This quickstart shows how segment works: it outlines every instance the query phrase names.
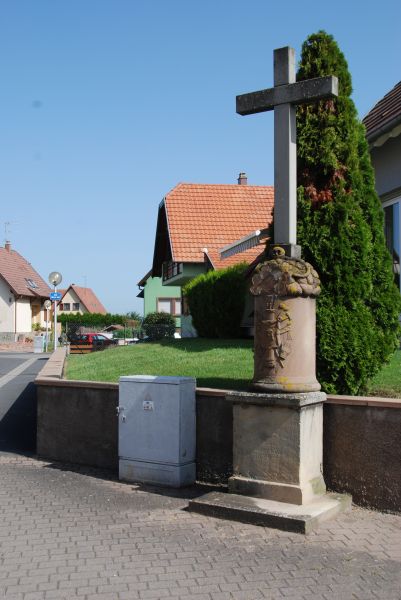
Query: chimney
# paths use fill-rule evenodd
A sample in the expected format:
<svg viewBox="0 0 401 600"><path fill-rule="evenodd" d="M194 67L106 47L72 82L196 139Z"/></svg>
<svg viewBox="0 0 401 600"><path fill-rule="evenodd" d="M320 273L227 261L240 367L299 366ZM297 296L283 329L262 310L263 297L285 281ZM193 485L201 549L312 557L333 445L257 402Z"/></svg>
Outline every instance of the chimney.
<svg viewBox="0 0 401 600"><path fill-rule="evenodd" d="M5 248L9 253L11 250L11 243L10 241L6 241L5 244Z"/></svg>
<svg viewBox="0 0 401 600"><path fill-rule="evenodd" d="M238 185L247 185L247 177L246 173L242 172L239 173L238 181Z"/></svg>

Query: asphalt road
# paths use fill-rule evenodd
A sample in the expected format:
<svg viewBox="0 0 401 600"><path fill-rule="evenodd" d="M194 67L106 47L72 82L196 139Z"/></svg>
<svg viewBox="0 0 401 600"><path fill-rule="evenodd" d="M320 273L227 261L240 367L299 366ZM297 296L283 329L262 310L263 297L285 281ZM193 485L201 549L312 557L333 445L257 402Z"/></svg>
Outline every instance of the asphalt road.
<svg viewBox="0 0 401 600"><path fill-rule="evenodd" d="M47 359L44 354L22 353L15 353L0 352L0 451L35 452L36 448L36 389L33 381Z"/></svg>

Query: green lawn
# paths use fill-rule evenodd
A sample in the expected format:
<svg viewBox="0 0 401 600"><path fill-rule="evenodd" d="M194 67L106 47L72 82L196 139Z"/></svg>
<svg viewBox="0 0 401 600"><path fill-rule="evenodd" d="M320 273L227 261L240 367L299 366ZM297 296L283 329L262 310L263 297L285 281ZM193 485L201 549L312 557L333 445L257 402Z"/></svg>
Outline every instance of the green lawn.
<svg viewBox="0 0 401 600"><path fill-rule="evenodd" d="M178 339L113 348L87 355L71 355L68 360L66 377L70 379L117 382L121 375L133 375L137 374L150 375L189 376L196 378L198 387L212 387L222 389L247 389L253 374L253 340L212 340L197 338Z"/></svg>
<svg viewBox="0 0 401 600"><path fill-rule="evenodd" d="M396 398L401 398L401 350L397 350L390 361L372 380L368 388L368 393L375 396L391 397Z"/></svg>
<svg viewBox="0 0 401 600"><path fill-rule="evenodd" d="M113 348L87 355L71 355L68 360L66 377L70 379L117 382L121 375L133 375L138 374L151 375L191 376L196 378L198 387L246 390L253 376L253 340L212 340L197 338L176 340L168 340L157 343L149 343ZM390 363L372 380L367 392L374 396L401 397L401 350L397 350Z"/></svg>

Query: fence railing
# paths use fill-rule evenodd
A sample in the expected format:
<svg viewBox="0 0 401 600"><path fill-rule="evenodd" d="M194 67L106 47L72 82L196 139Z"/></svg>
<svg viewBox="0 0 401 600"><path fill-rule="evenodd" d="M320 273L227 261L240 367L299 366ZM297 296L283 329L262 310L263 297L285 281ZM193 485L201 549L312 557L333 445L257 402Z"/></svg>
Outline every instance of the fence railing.
<svg viewBox="0 0 401 600"><path fill-rule="evenodd" d="M163 281L165 281L170 279L182 273L182 263L170 261L168 261L163 263L162 268L162 277Z"/></svg>

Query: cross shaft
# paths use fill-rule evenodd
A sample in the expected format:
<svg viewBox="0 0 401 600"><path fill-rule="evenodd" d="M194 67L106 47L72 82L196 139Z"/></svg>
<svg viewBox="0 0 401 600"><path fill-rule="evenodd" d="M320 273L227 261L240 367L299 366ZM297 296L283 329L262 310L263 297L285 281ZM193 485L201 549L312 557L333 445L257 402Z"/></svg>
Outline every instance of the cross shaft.
<svg viewBox="0 0 401 600"><path fill-rule="evenodd" d="M293 48L286 47L274 50L274 87L256 92L241 95L236 97L236 112L245 115L274 110L274 186L275 190L274 237L274 242L289 248L290 255L296 244L296 223L297 219L296 192L297 175L296 170L296 105L308 103L326 98L331 98L338 95L338 79L333 76L318 78L296 82L295 65L295 52Z"/></svg>

